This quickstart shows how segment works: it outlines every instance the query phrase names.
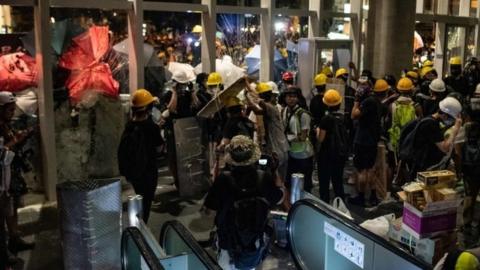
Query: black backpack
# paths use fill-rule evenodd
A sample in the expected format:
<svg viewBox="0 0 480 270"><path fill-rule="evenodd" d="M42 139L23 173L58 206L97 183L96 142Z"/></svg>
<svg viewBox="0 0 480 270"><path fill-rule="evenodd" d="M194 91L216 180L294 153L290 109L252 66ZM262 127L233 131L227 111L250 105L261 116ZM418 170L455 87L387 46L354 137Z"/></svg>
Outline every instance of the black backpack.
<svg viewBox="0 0 480 270"><path fill-rule="evenodd" d="M122 135L117 154L118 159L118 163L120 174L126 177L128 181L136 180L141 178L143 176L147 166L148 161L146 140L145 131L140 126L136 126L126 128Z"/></svg>
<svg viewBox="0 0 480 270"><path fill-rule="evenodd" d="M420 125L421 125L427 121L435 121L431 118L427 117L422 119L416 119L411 121L404 126L401 131L398 146L399 144L399 149L398 156L400 160L407 162L411 162L415 160L421 160L421 157L417 154L424 152L426 152L421 149L415 147L415 143L417 131Z"/></svg>
<svg viewBox="0 0 480 270"><path fill-rule="evenodd" d="M347 130L344 123L343 119L343 115L339 115L333 114L334 119L334 123L330 140L330 147L331 153L335 153L339 157L343 158L348 156L348 152L349 148Z"/></svg>
<svg viewBox="0 0 480 270"><path fill-rule="evenodd" d="M232 240L232 248L231 252L233 256L234 260L236 260L246 253L257 250L255 243L258 239L263 245L263 235L266 229L270 207L269 201L261 194L263 186L265 172L257 170L258 179L254 187L241 187L229 173L225 173L229 180L231 189L234 195L232 204L228 210L231 231L230 236Z"/></svg>
<svg viewBox="0 0 480 270"><path fill-rule="evenodd" d="M463 145L462 154L462 162L463 166L469 169L473 169L478 172L480 172L480 123L476 122L472 122L465 126L465 133L466 139Z"/></svg>

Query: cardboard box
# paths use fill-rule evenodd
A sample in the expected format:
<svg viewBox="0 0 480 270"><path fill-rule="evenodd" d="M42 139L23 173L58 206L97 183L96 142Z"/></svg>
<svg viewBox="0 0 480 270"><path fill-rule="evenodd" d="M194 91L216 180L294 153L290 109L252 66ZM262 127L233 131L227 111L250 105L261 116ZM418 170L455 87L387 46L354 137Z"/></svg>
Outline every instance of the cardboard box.
<svg viewBox="0 0 480 270"><path fill-rule="evenodd" d="M402 228L404 229L417 238L423 238L437 235L443 232L456 229L457 210L461 200L451 200L449 201L442 201L427 203L422 210L417 209L414 205L409 204L408 202L404 202L402 222Z"/></svg>
<svg viewBox="0 0 480 270"><path fill-rule="evenodd" d="M417 179L424 184L426 188L432 188L451 187L452 183L454 183L456 179L455 177L455 173L451 171L447 170L442 170L438 171L433 171L419 172L417 175Z"/></svg>
<svg viewBox="0 0 480 270"><path fill-rule="evenodd" d="M402 219L401 217L391 222L389 228L388 235L390 239L405 245L412 251L414 255L429 264L435 265L438 261L456 242L457 235L455 231L449 233L445 233L433 238L428 238L418 239L412 236L412 235L402 228Z"/></svg>
<svg viewBox="0 0 480 270"><path fill-rule="evenodd" d="M443 189L438 189L434 190L435 198L436 201L450 200L454 200L456 199L458 195L456 191L450 188L441 188Z"/></svg>

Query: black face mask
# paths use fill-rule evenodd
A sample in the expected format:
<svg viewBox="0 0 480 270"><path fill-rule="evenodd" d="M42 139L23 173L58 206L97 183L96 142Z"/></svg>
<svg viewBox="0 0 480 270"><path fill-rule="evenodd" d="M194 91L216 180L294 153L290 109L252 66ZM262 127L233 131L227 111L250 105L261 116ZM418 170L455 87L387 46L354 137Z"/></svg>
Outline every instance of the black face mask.
<svg viewBox="0 0 480 270"><path fill-rule="evenodd" d="M461 73L461 69L459 68L452 68L451 71L451 75L454 76L459 76Z"/></svg>

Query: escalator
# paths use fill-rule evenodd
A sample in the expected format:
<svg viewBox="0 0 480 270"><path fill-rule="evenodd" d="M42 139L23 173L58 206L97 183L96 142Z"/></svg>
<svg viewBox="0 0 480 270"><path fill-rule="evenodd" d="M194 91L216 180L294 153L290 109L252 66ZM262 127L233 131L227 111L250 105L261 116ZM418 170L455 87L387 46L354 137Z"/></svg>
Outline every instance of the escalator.
<svg viewBox="0 0 480 270"><path fill-rule="evenodd" d="M306 270L349 269L354 270L358 269L401 270L431 269L431 267L398 246L371 232L361 227L351 219L345 216L323 202L310 197L296 202L288 214L287 228L291 254L298 269Z"/></svg>
<svg viewBox="0 0 480 270"><path fill-rule="evenodd" d="M312 195L305 193L302 199L296 202L289 211L286 223L287 236L291 255L297 268L303 270L324 270L339 269L360 270L364 269L371 270L406 270L433 269L430 265L426 264L398 246L361 227L351 219ZM162 227L158 242L143 221L134 215L129 227L124 230L122 237L122 270L146 269L157 270L222 270L215 261L199 244L185 227L177 221L167 221Z"/></svg>
<svg viewBox="0 0 480 270"><path fill-rule="evenodd" d="M170 221L165 223L162 227L159 242L156 241L151 232L141 219L137 219L135 226L129 226L123 231L121 244L122 264L122 270L218 270L222 270L217 264L203 249L184 226L177 221Z"/></svg>

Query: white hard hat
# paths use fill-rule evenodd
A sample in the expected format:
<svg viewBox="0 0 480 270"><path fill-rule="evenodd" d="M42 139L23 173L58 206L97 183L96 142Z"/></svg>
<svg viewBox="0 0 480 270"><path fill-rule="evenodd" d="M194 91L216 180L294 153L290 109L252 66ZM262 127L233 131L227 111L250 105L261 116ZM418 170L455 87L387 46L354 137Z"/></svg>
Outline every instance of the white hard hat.
<svg viewBox="0 0 480 270"><path fill-rule="evenodd" d="M432 90L434 92L440 92L438 93L444 92L446 91L446 87L445 84L442 79L438 78L436 79L434 79L429 85L430 90Z"/></svg>
<svg viewBox="0 0 480 270"><path fill-rule="evenodd" d="M7 104L16 102L16 98L15 97L11 92L1 91L0 94L0 106L6 105Z"/></svg>
<svg viewBox="0 0 480 270"><path fill-rule="evenodd" d="M439 104L439 107L441 111L455 118L458 117L462 110L462 107L460 103L456 98L450 97L446 97L446 98L442 100Z"/></svg>
<svg viewBox="0 0 480 270"><path fill-rule="evenodd" d="M172 80L173 80L179 83L184 84L189 82L190 81L188 77L186 72L182 70L183 71L178 71L174 72L172 76Z"/></svg>
<svg viewBox="0 0 480 270"><path fill-rule="evenodd" d="M480 82L478 85L477 83L476 89L474 93L476 95L480 95Z"/></svg>
<svg viewBox="0 0 480 270"><path fill-rule="evenodd" d="M279 95L280 93L278 89L278 87L276 83L272 81L268 81L267 84L271 86L272 90L272 93L275 94Z"/></svg>

